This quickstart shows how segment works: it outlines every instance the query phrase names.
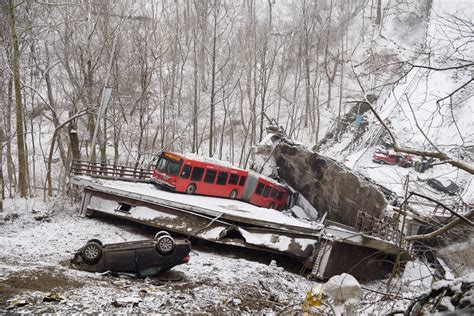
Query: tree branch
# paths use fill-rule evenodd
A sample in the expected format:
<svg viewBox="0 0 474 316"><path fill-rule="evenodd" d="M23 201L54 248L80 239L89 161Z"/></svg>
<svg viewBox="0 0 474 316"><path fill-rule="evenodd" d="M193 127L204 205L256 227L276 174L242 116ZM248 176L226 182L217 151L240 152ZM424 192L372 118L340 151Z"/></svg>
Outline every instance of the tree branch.
<svg viewBox="0 0 474 316"><path fill-rule="evenodd" d="M449 67L443 68L438 68L429 66L419 65L415 65L409 62L407 62L405 63L415 68L430 69L430 70L439 71L443 71L452 70L470 67L470 66L474 66L474 63L472 63L456 66Z"/></svg>
<svg viewBox="0 0 474 316"><path fill-rule="evenodd" d="M69 123L74 120L81 116L82 116L88 113L88 111L92 108L87 108L82 110L75 115L71 117L57 127L54 132L52 137L49 154L48 159L46 181L47 179L48 189L48 196L51 197L52 195L52 186L51 171L52 157L53 155L55 142L57 135L62 128Z"/></svg>
<svg viewBox="0 0 474 316"><path fill-rule="evenodd" d="M444 100L451 97L460 90L469 84L473 81L474 81L474 78L471 78L470 80L458 88L448 95L442 98L437 100L436 102L439 107L440 105L439 103Z"/></svg>
<svg viewBox="0 0 474 316"><path fill-rule="evenodd" d="M474 166L464 162L450 158L448 155L442 152L435 152L422 150L401 146L396 137L394 133L384 121L375 109L371 102L367 98L367 94L357 74L354 69L353 65L351 65L354 74L358 84L364 95L364 98L371 111L379 122L388 133L393 143L395 152L401 152L418 156L430 157L435 158L450 164L471 174L474 174ZM472 81L472 79L467 83L457 89L454 93Z"/></svg>
<svg viewBox="0 0 474 316"><path fill-rule="evenodd" d="M430 240L436 237L445 233L463 221L461 218L457 218L452 221L438 229L430 233L426 234L408 236L404 239L407 241L413 241ZM471 210L466 216L467 218L471 218L474 214L474 210Z"/></svg>
<svg viewBox="0 0 474 316"><path fill-rule="evenodd" d="M451 208L447 206L443 203L425 195L423 195L419 193L414 192L410 192L411 195L419 196L420 197L426 199L439 205L449 211L450 213L469 224L470 226L474 226L474 223L464 216L451 209Z"/></svg>

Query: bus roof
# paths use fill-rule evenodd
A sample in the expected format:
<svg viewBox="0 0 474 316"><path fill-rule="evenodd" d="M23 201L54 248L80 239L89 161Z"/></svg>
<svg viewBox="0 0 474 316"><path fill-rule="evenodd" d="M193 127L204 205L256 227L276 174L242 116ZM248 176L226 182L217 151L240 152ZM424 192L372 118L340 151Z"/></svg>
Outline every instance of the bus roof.
<svg viewBox="0 0 474 316"><path fill-rule="evenodd" d="M285 184L279 182L267 176L256 172L251 170L248 170L249 173L252 173L261 178L275 185L282 186L280 187L285 187Z"/></svg>

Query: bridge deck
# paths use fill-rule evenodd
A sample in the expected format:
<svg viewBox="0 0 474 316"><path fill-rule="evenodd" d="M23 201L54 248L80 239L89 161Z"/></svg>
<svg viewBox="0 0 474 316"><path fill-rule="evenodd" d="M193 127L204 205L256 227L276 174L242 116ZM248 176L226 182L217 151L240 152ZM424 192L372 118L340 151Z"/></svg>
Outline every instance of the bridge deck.
<svg viewBox="0 0 474 316"><path fill-rule="evenodd" d="M357 231L349 227L338 227L337 223L310 223L287 215L277 210L261 208L241 201L203 196L189 195L160 190L150 183L109 180L76 175L70 179L73 184L83 187L85 192L81 213L86 216L96 212L114 216L214 242L285 254L306 260L318 266L314 273L317 278L328 278L327 271L331 274L343 272L345 268L338 268L340 263L364 260L353 255L361 253L368 257L373 253L395 254L400 251L406 256L406 251L397 247L394 242Z"/></svg>

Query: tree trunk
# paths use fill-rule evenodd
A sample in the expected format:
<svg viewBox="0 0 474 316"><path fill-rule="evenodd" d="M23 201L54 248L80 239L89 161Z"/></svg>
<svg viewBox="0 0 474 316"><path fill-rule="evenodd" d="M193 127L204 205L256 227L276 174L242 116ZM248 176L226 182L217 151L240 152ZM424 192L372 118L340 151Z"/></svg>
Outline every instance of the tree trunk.
<svg viewBox="0 0 474 316"><path fill-rule="evenodd" d="M0 126L0 167L1 165L0 169L0 195L1 193L0 200L0 212L3 212L3 201L5 198L4 182L3 171L3 144L5 140L5 136L3 126Z"/></svg>
<svg viewBox="0 0 474 316"><path fill-rule="evenodd" d="M381 6L382 8L382 0L377 0L376 18L375 23L377 25L381 25L382 15L382 11Z"/></svg>
<svg viewBox="0 0 474 316"><path fill-rule="evenodd" d="M79 142L78 134L76 126L76 122L72 121L71 122L68 126L68 132L70 144L70 148L72 155L72 159L75 160L81 160L81 156ZM71 117L74 115L70 111L69 116Z"/></svg>
<svg viewBox="0 0 474 316"><path fill-rule="evenodd" d="M47 70L44 74L47 90L48 99L50 107L52 114L52 121L55 128L57 128L59 124L59 120L58 116L56 112L56 104L53 95L53 91L50 76L49 70ZM61 135L58 135L58 146L60 153L61 160L64 166L68 164L66 156L67 156L65 151L61 137ZM49 64L49 51L46 46L45 50L47 58Z"/></svg>
<svg viewBox="0 0 474 316"><path fill-rule="evenodd" d="M11 141L7 141L6 146L6 156L7 172L8 190L8 194L9 198L12 198L14 193L13 192L12 187L16 187L16 176L14 171L15 167L13 162ZM6 131L6 135L11 139L12 131L11 122L11 118L13 98L13 82L11 77L8 82L8 87L6 107L6 112L4 118Z"/></svg>
<svg viewBox="0 0 474 316"><path fill-rule="evenodd" d="M216 63L216 53L217 31L217 12L214 12L214 17L212 45L212 60L211 81L210 104L210 124L209 131L210 129L209 136L209 157L213 157L213 147L214 129L215 121L214 123L215 109L215 97ZM213 9L216 10L216 8Z"/></svg>
<svg viewBox="0 0 474 316"><path fill-rule="evenodd" d="M317 91L316 93L313 88L313 98L316 100L316 107L315 105L316 111L316 117L315 136L315 146L313 147L313 151L318 151L319 149L318 144L319 140L320 122L321 117L320 116L320 106L319 101L320 91L321 79L320 79L317 86Z"/></svg>
<svg viewBox="0 0 474 316"><path fill-rule="evenodd" d="M339 142L339 138L342 132L345 127L342 123L341 120L342 105L343 95L344 72L344 31L343 29L341 36L341 65L340 78L339 97L338 112L337 119L337 123L338 125L336 131L336 138Z"/></svg>
<svg viewBox="0 0 474 316"><path fill-rule="evenodd" d="M194 54L193 55L193 109L192 114L193 130L192 153L198 153L198 117L197 119L198 113L198 103L199 91L198 87L199 81L198 67L197 45L196 41L197 41L196 31L193 29L194 41L193 46L193 50Z"/></svg>
<svg viewBox="0 0 474 316"><path fill-rule="evenodd" d="M304 50L303 48L304 56L304 67L305 89L305 106L304 127L307 128L308 126L308 122L310 118L311 106L311 81L310 70L311 66L310 51L310 45L313 43L310 43L308 24L308 15L306 7L306 3L304 0L303 4L303 24Z"/></svg>
<svg viewBox="0 0 474 316"><path fill-rule="evenodd" d="M223 102L224 116L223 122L221 130L221 134L219 148L219 154L218 159L221 160L222 160L222 156L224 139L225 130L227 117L227 110L225 98L226 98L225 93L225 89L223 89L223 94L222 98Z"/></svg>
<svg viewBox="0 0 474 316"><path fill-rule="evenodd" d="M48 189L48 196L51 197L52 195L52 181L51 176L52 162L52 158L54 151L54 147L57 135L63 127L76 119L81 116L88 113L85 111L83 111L71 117L63 123L59 125L56 127L52 137L47 163L47 173L46 178Z"/></svg>
<svg viewBox="0 0 474 316"><path fill-rule="evenodd" d="M16 128L18 157L18 183L21 197L27 197L28 193L28 182L26 170L26 163L25 142L24 129L23 110L21 93L20 70L20 56L19 45L15 27L14 10L14 5L12 0L8 0L7 6L8 20L11 38L13 55L12 59L13 69L13 75L15 95Z"/></svg>
<svg viewBox="0 0 474 316"><path fill-rule="evenodd" d="M36 193L36 147L34 125L35 116L31 116L29 120L29 124L30 128L29 134L31 139L31 148L32 152L28 156L31 160L29 163L27 160L27 164L31 167L31 173L29 177L30 181L30 195L35 197ZM35 48L34 41L32 40L29 46L29 53L28 64L35 64L37 54ZM35 100L36 94L32 93L30 96L30 103L32 106L32 111L35 111L34 105L36 104ZM30 85L35 86L34 73L32 70L29 74ZM29 29L28 34L29 38L33 39L31 20L28 24ZM27 104L26 99L24 104ZM28 6L31 4L29 2ZM26 153L28 154L28 150ZM26 130L25 133L26 136Z"/></svg>
<svg viewBox="0 0 474 316"><path fill-rule="evenodd" d="M87 100L87 107L91 107L93 103L93 73L90 59L88 60L87 65L84 76L86 92ZM89 135L89 141L92 145L93 135L94 137L95 124L94 113L88 113L87 118L87 127ZM91 157L90 162L96 162L96 147L94 143L94 148L91 148Z"/></svg>
<svg viewBox="0 0 474 316"><path fill-rule="evenodd" d="M93 91L93 72L91 46L91 38L94 31L94 27L92 21L91 3L88 0L87 11L88 11L87 20L88 34L85 51L86 51L85 58L83 73L84 77L84 82L86 93L86 97L87 103L86 107L90 107L94 104ZM95 120L93 112L87 114L87 127L89 135L89 140L92 146L95 127ZM91 149L91 156L90 161L96 163L96 147L94 143L94 145Z"/></svg>

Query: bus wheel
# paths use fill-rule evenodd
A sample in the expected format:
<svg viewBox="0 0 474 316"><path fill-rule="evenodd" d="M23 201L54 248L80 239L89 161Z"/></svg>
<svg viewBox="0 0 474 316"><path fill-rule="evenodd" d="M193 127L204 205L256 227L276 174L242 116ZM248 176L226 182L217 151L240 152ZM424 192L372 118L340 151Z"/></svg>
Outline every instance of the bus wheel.
<svg viewBox="0 0 474 316"><path fill-rule="evenodd" d="M231 198L229 199L235 199L237 197L238 191L234 189L235 190L232 190L229 197Z"/></svg>
<svg viewBox="0 0 474 316"><path fill-rule="evenodd" d="M273 209L274 208L274 204L272 201L269 206L269 209Z"/></svg>
<svg viewBox="0 0 474 316"><path fill-rule="evenodd" d="M192 183L187 186L189 187L187 187L185 192L187 193L185 194L189 194L191 195L195 193L196 189L196 185L193 183Z"/></svg>

